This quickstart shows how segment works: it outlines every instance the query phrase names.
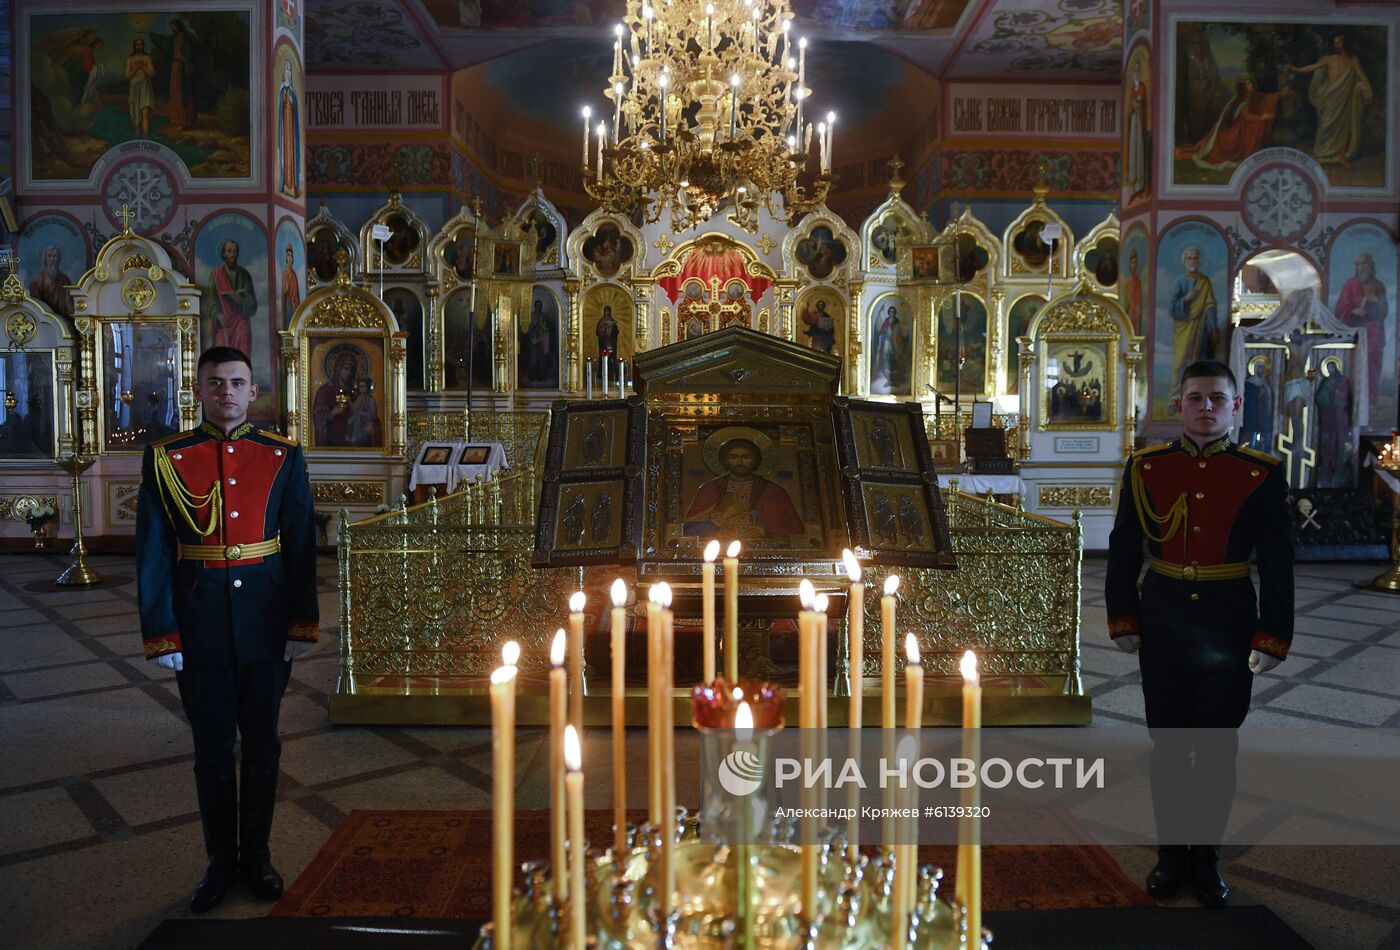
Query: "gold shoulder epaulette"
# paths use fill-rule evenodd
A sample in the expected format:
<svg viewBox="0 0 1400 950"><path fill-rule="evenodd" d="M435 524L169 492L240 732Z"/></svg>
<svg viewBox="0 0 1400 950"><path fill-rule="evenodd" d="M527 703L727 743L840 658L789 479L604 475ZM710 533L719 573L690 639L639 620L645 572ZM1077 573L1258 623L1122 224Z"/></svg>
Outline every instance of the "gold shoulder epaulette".
<svg viewBox="0 0 1400 950"><path fill-rule="evenodd" d="M160 447L194 434L198 430L184 430L162 438L150 443L152 448Z"/></svg>
<svg viewBox="0 0 1400 950"><path fill-rule="evenodd" d="M266 429L259 429L258 433L276 441L291 446L299 445L296 441L273 431Z"/></svg>
<svg viewBox="0 0 1400 950"><path fill-rule="evenodd" d="M1175 444L1169 441L1148 446L1133 452L1133 457L1139 457L1169 449Z"/></svg>
<svg viewBox="0 0 1400 950"><path fill-rule="evenodd" d="M1254 460L1268 464L1275 465L1280 464L1281 460L1275 456L1269 454L1249 446L1241 445L1236 447L1240 453Z"/></svg>

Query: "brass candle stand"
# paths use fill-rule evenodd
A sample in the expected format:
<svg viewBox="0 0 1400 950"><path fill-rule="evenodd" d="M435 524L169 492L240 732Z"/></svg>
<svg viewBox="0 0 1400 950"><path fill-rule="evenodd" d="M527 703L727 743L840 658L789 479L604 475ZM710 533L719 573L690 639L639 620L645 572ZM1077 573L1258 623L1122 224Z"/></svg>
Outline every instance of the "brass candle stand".
<svg viewBox="0 0 1400 950"><path fill-rule="evenodd" d="M1390 565L1388 569L1367 582L1358 582L1357 586L1390 593L1400 593L1400 491L1388 484L1392 491L1392 516L1390 546ZM1390 473L1391 479L1400 478L1400 434L1393 434L1391 441L1384 446L1377 458L1377 469Z"/></svg>
<svg viewBox="0 0 1400 950"><path fill-rule="evenodd" d="M752 906L753 949L784 950L812 947L822 950L853 950L890 945L894 857L888 854L852 856L841 832L832 832L819 847L818 919L810 925L800 914L799 846L777 843L741 848L700 840L697 822L679 822L675 855L676 890L671 918L659 919L656 900L661 837L650 824L629 829L630 852L620 867L611 852L591 853L586 872L589 946L595 950L638 950L672 946L681 950L716 950L743 946L736 898L738 857L742 850L751 851L756 899ZM512 949L567 947L568 908L554 904L547 862L524 863L525 890L515 892ZM982 941L970 941L963 910L939 896L942 870L928 864L920 866L907 946L937 950L986 946L990 935L984 932ZM488 922L475 943L475 950L499 950Z"/></svg>
<svg viewBox="0 0 1400 950"><path fill-rule="evenodd" d="M62 586L87 586L101 583L103 577L86 563L87 551L83 537L83 507L81 491L81 478L83 473L94 464L95 458L84 458L75 454L58 462L59 467L70 475L72 480L74 535L74 543L68 554L73 558L72 563L56 578L55 583Z"/></svg>

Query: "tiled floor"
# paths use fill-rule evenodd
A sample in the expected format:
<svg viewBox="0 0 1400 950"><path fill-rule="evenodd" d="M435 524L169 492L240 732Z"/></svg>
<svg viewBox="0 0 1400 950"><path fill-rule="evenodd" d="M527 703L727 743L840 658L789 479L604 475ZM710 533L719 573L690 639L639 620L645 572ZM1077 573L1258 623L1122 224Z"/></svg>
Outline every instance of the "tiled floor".
<svg viewBox="0 0 1400 950"><path fill-rule="evenodd" d="M56 556L0 555L0 764L0 944L30 949L131 948L163 918L185 915L188 892L203 870L188 737L172 675L142 660L133 584L61 593L26 592L25 585L54 577L62 564ZM336 675L334 562L322 561L321 602L326 624L322 646L297 662L281 719L284 736L282 795L274 833L274 858L289 882L298 874L352 808L488 808L490 793L490 738L482 728L332 728L327 721L327 697ZM1377 573L1374 565L1299 565L1299 634L1292 658L1257 684L1249 725L1300 726L1319 723L1400 727L1400 598L1354 590L1351 581ZM1226 849L1225 872L1239 903L1265 903L1320 949L1400 947L1400 848L1259 847ZM1143 723L1136 661L1108 644L1103 613L1103 561L1088 560L1085 567L1083 651L1086 688L1094 695L1096 727ZM544 763L540 730L521 730L519 753L522 806L537 807ZM1111 848L1131 878L1141 879L1155 858L1148 847ZM213 914L224 917L260 916L268 909L238 892ZM132 576L130 558L103 556L93 561L106 574Z"/></svg>

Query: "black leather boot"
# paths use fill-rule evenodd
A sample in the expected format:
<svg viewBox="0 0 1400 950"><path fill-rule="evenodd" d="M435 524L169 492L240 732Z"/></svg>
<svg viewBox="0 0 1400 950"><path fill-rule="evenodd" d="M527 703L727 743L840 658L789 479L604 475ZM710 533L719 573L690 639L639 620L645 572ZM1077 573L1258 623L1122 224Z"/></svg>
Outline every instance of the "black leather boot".
<svg viewBox="0 0 1400 950"><path fill-rule="evenodd" d="M1203 906L1214 907L1225 907L1229 899L1229 889L1218 871L1218 850L1214 847L1191 845L1190 850L1190 874L1194 891L1198 900Z"/></svg>
<svg viewBox="0 0 1400 950"><path fill-rule="evenodd" d="M1149 895L1158 901L1170 898L1176 894L1187 877L1188 865L1188 846L1160 846L1158 850L1158 861L1146 877L1146 888Z"/></svg>
<svg viewBox="0 0 1400 950"><path fill-rule="evenodd" d="M195 889L190 900L191 910L197 913L206 912L219 904L225 896L229 883L235 879L238 865L237 840L238 807L235 775L202 775L196 772L196 789L209 864L204 876Z"/></svg>
<svg viewBox="0 0 1400 950"><path fill-rule="evenodd" d="M242 792L240 802L241 841L239 871L256 898L269 901L280 899L283 893L283 879L271 864L269 843L276 793L277 771L245 766L242 771Z"/></svg>

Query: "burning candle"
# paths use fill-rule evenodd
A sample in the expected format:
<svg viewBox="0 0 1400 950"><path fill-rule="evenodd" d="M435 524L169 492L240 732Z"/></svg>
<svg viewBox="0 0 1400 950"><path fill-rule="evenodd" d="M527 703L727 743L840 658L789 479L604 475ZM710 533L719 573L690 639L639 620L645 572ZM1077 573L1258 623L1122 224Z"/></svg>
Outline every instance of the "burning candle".
<svg viewBox="0 0 1400 950"><path fill-rule="evenodd" d="M881 600L882 630L882 697L883 727L889 729L896 728L895 686L895 595L900 583L898 575L891 574L886 579L884 585L884 595Z"/></svg>
<svg viewBox="0 0 1400 950"><path fill-rule="evenodd" d="M753 909L755 898L753 885L751 836L751 805L746 798L738 802L738 819L736 861L736 883L737 909L739 917L741 947L753 949ZM735 755L752 754L753 715L748 702L740 702L735 718L736 746Z"/></svg>
<svg viewBox="0 0 1400 950"><path fill-rule="evenodd" d="M514 786L515 681L518 669L513 664L496 668L491 677L489 688L492 718L493 786L493 924L495 941L504 947L512 946L512 914Z"/></svg>
<svg viewBox="0 0 1400 950"><path fill-rule="evenodd" d="M586 170L589 160L589 146L591 107L585 105L582 110L584 131L583 142L583 150L582 165Z"/></svg>
<svg viewBox="0 0 1400 950"><path fill-rule="evenodd" d="M737 683L739 678L737 636L738 604L738 555L741 549L741 543L736 540L729 544L723 564L725 583L725 605L724 658L726 666L726 680L732 684Z"/></svg>
<svg viewBox="0 0 1400 950"><path fill-rule="evenodd" d="M815 670L815 678L817 690L817 727L823 729L827 727L828 712L827 707L828 677L828 616L829 598L826 593L816 595L814 602L814 631L816 635L816 648L817 658Z"/></svg>
<svg viewBox="0 0 1400 950"><path fill-rule="evenodd" d="M661 766L659 746L660 736L659 712L660 704L660 686L659 682L661 622L658 585L653 585L648 592L647 617L648 649L647 675L648 679L647 703L648 715L648 765L649 821L655 828L660 826L661 798L661 779L659 772Z"/></svg>
<svg viewBox="0 0 1400 950"><path fill-rule="evenodd" d="M966 909L969 940L979 940L981 931L981 881L980 820L964 816L960 824L960 836L957 854L955 898ZM963 655L960 666L964 681L962 696L962 721L963 731L962 756L980 764L981 690L976 653L968 649ZM974 809L980 807L980 789L975 784L961 791L961 803L965 808Z"/></svg>
<svg viewBox="0 0 1400 950"><path fill-rule="evenodd" d="M707 48L714 49L713 25L714 5L711 3L706 5L707 43Z"/></svg>
<svg viewBox="0 0 1400 950"><path fill-rule="evenodd" d="M581 746L578 731L570 724L564 733L564 757L567 770L566 783L569 824L569 914L571 947L575 950L583 950L587 947L586 932L585 872L583 818L583 775L581 769Z"/></svg>
<svg viewBox="0 0 1400 950"><path fill-rule="evenodd" d="M908 633L905 640L906 658L906 705L905 728L917 731L921 728L923 693L923 672L917 640L913 633Z"/></svg>
<svg viewBox="0 0 1400 950"><path fill-rule="evenodd" d="M550 652L551 669L549 676L549 740L551 789L550 801L552 890L556 907L562 907L566 896L566 867L565 846L566 832L563 745L563 735L567 720L567 688L565 664L567 638L564 630L560 628L553 639Z"/></svg>
<svg viewBox="0 0 1400 950"><path fill-rule="evenodd" d="M598 135L597 151L596 176L601 180L603 168L603 153L606 142L607 134L607 124L605 121L599 123L597 131Z"/></svg>
<svg viewBox="0 0 1400 950"><path fill-rule="evenodd" d="M584 608L587 599L582 591L576 591L569 599L570 612L568 620L569 628L569 682L570 690L569 717L568 721L579 731L582 727L583 676L584 646L583 642Z"/></svg>
<svg viewBox="0 0 1400 950"><path fill-rule="evenodd" d="M842 556L850 583L848 598L847 633L850 670L850 705L848 717L849 728L857 730L862 728L863 678L863 618L865 585L862 580L863 574L858 560L850 549L843 549Z"/></svg>
<svg viewBox="0 0 1400 950"><path fill-rule="evenodd" d="M614 26L615 37L614 50L613 75L619 74L622 66L622 37L624 30L623 24L619 23Z"/></svg>
<svg viewBox="0 0 1400 950"><path fill-rule="evenodd" d="M512 640L505 643L502 648L502 662L504 666L517 667L521 649L518 643Z"/></svg>
<svg viewBox="0 0 1400 950"><path fill-rule="evenodd" d="M661 764L661 867L662 889L660 908L663 917L670 914L674 902L675 882L674 847L676 830L673 684L674 654L673 614L671 610L672 592L668 583L662 582L657 585L658 602L660 606L661 630L660 635L661 657L660 669L659 748Z"/></svg>
<svg viewBox="0 0 1400 950"><path fill-rule="evenodd" d="M719 540L711 540L704 549L702 568L702 627L703 683L708 684L715 682L715 563L720 547Z"/></svg>
<svg viewBox="0 0 1400 950"><path fill-rule="evenodd" d="M626 809L626 727L625 704L625 636L627 588L622 579L617 577L612 586L611 640L612 660L611 692L614 816L614 860L621 862L628 851Z"/></svg>
<svg viewBox="0 0 1400 950"><path fill-rule="evenodd" d="M816 596L811 580L803 579L799 587L799 597L802 607L799 617L799 662L800 726L803 731L802 738L803 757L809 761L815 757L815 731L818 726L816 672L817 651L816 647L817 625L814 609ZM807 819L803 832L803 841L800 845L800 879L801 913L803 921L809 924L816 919L816 905L818 865L817 846L809 841L811 819ZM815 792L804 784L801 795L804 810L815 807Z"/></svg>

